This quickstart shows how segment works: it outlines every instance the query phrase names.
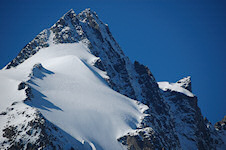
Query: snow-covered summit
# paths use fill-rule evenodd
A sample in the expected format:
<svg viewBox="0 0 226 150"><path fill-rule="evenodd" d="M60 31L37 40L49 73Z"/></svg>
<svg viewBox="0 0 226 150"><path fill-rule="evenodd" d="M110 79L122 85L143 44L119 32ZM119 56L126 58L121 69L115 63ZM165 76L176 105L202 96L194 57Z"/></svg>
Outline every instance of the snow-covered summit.
<svg viewBox="0 0 226 150"><path fill-rule="evenodd" d="M203 121L201 113L197 105L197 97L191 93L190 77L181 80L176 83L161 82L157 83L149 68L142 64L136 61L133 64L124 54L122 50L110 32L109 27L100 20L95 12L89 9L87 9L77 14L71 9L65 14L54 24L49 28L45 29L23 48L17 56L4 69L0 71L0 97L1 101L0 110L0 149L77 149L81 150L130 149L179 149L184 148L192 142L192 149L197 149L212 148L216 147L210 139L210 132ZM212 132L217 138L217 142L222 143L214 128ZM181 131L180 125L189 128L186 132ZM188 144L183 142L186 136ZM197 127L189 129L194 125ZM192 134L200 131L200 133Z"/></svg>

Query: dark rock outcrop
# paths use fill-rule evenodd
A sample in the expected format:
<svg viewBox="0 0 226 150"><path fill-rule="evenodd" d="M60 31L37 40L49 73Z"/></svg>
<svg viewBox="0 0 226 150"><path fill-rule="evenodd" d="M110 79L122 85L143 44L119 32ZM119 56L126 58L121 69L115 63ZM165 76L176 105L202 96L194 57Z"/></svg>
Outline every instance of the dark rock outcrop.
<svg viewBox="0 0 226 150"><path fill-rule="evenodd" d="M15 67L22 63L27 59L34 55L35 54L42 48L48 47L49 46L48 41L49 35L50 33L48 29L43 30L40 34L39 34L30 42L24 47L16 57L16 58L11 61L6 67L6 69L10 69L11 67Z"/></svg>
<svg viewBox="0 0 226 150"><path fill-rule="evenodd" d="M62 150L65 148L77 150L79 149L83 149L83 144L78 141L72 137L67 133L44 118L40 112L33 108L21 103L18 103L22 109L11 109L12 107L7 109L7 115L4 116L0 116L2 120L8 117L7 121L6 126L3 130L3 138L5 139L0 141L0 149L6 149L13 150L24 149L28 150L41 149L47 150L52 149L57 149Z"/></svg>
<svg viewBox="0 0 226 150"><path fill-rule="evenodd" d="M214 127L219 130L226 130L226 116L224 116L224 118L220 121L215 124Z"/></svg>

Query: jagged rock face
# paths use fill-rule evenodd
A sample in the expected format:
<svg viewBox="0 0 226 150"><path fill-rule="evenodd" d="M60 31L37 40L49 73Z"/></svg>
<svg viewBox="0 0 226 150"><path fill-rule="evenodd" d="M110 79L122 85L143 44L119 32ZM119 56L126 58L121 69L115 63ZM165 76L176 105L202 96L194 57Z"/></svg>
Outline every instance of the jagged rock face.
<svg viewBox="0 0 226 150"><path fill-rule="evenodd" d="M186 146L182 148L184 149L186 147L189 149L194 149L192 147L188 147L193 145L185 145L183 144L185 143L194 142L198 149L207 149L207 147L203 147L209 144L209 138L208 131L205 126L203 118L198 107L197 106L197 101L196 97L191 98L184 95L180 93L172 92L165 92L165 98L168 102L172 109L171 110L172 113L175 118L175 123L176 129L179 135L178 136L181 142L182 143L180 144ZM201 141L199 140L202 139L202 135L207 140Z"/></svg>
<svg viewBox="0 0 226 150"><path fill-rule="evenodd" d="M175 123L175 129L177 134L179 138L180 144L182 149L198 149L202 150L211 149L217 149L218 145L222 145L223 144L221 139L217 134L215 130L210 123L207 126L207 119L204 119L201 113L200 109L197 104L197 97L195 96L189 96L183 93L182 93L168 89L168 90L165 89L161 91L164 98L169 105L170 107L170 111L174 117L173 119ZM185 88L191 91L190 82L190 78L184 78L175 83L178 84L183 88Z"/></svg>
<svg viewBox="0 0 226 150"><path fill-rule="evenodd" d="M171 117L169 113L169 106L165 103L160 94L158 86L156 81L149 69L145 66L136 61L135 60L134 67L136 71L139 76L137 77L141 92L141 98L142 96L141 102L149 106L149 110L147 110L147 114L148 114L143 120L141 127L143 130L142 132L140 129L138 133L139 134L135 134L135 140L136 138L138 143L142 143L140 148L145 146L148 141L149 145L153 145L150 147L161 149L161 148L165 148L169 149L172 148L176 149L180 147L178 140L178 137L174 134L165 134L168 133L174 133L174 125L171 119ZM155 131L149 130L150 131L145 131L148 127L150 127ZM143 135L143 131L148 135L144 136ZM133 135L129 134L130 139ZM138 141L143 141L143 144L142 142ZM131 143L127 143L130 144L131 146Z"/></svg>
<svg viewBox="0 0 226 150"><path fill-rule="evenodd" d="M226 139L225 141L226 137L225 139L226 135L225 132L223 132L219 130L211 124L211 121L210 123L206 117L205 116L204 121L206 126L208 130L210 135L211 145L214 149L225 149L226 147Z"/></svg>
<svg viewBox="0 0 226 150"><path fill-rule="evenodd" d="M7 110L0 114L0 120L7 121L5 124L7 125L2 129L3 135L3 140L0 141L0 149L16 150L21 149L31 150L36 149L41 149L45 150L56 149L62 150L65 148L69 149L78 150L83 144L73 138L67 133L62 130L44 118L40 112L36 109L22 103L14 103L13 105L7 108Z"/></svg>
<svg viewBox="0 0 226 150"><path fill-rule="evenodd" d="M224 117L221 121L217 122L214 126L216 130L215 131L211 125L212 128L211 129L212 132L210 132L214 134L211 134L215 137L216 137L218 138L219 136L222 141L219 140L215 141L215 142L219 149L226 149L226 116L224 116ZM222 142L225 144L220 143Z"/></svg>
<svg viewBox="0 0 226 150"><path fill-rule="evenodd" d="M226 116L224 116L224 118L220 121L215 124L214 127L219 130L226 130Z"/></svg>
<svg viewBox="0 0 226 150"><path fill-rule="evenodd" d="M15 59L14 59L4 68L9 69L12 67L15 67L20 64L24 62L25 60L29 58L35 54L42 48L48 47L49 46L48 42L48 38L50 33L49 34L49 30L44 29L46 30L44 30L39 34L28 44L22 49Z"/></svg>

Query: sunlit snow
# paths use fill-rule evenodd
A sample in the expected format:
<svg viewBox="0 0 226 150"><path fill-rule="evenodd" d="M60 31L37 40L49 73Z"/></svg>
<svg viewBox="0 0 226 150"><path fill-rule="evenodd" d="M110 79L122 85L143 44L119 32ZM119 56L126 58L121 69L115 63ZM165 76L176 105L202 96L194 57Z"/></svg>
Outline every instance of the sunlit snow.
<svg viewBox="0 0 226 150"><path fill-rule="evenodd" d="M162 82L158 82L159 88L163 90L164 91L170 90L173 91L177 92L182 93L190 97L194 97L194 95L188 90L180 86L180 84L176 83Z"/></svg>
<svg viewBox="0 0 226 150"><path fill-rule="evenodd" d="M25 94L23 90L17 91L18 85L21 81L27 81L34 90L34 97L31 102L26 102L26 104L32 107L38 108L40 111L48 120L56 125L76 139L83 143L85 142L95 149L125 149L117 140L119 137L136 128L140 120L143 116L142 111L146 110L146 106L140 104L136 101L128 98L112 90L108 85L105 79L109 79L106 73L94 67L93 64L98 58L91 54L88 48L83 43L74 43L72 44L65 44L51 45L50 47L41 49L38 53L27 60L15 68L0 71L0 94L2 98L0 108L2 110L11 105L12 102L17 101L21 101L25 99ZM40 70L41 77L38 72L30 74L34 65L39 63L47 70L43 72Z"/></svg>

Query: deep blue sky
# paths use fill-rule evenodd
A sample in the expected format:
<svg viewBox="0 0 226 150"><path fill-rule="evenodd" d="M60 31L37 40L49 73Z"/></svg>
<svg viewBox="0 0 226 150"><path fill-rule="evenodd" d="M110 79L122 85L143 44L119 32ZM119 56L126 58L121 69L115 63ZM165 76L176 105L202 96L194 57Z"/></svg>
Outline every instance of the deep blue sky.
<svg viewBox="0 0 226 150"><path fill-rule="evenodd" d="M107 0L103 1L93 0L61 0L38 0L34 1L28 0L0 0L0 67L3 67L17 55L20 50L40 32L54 24L62 15L72 8L78 13L88 7L97 12L102 21L108 24L113 35L122 48L126 55L130 57L132 61L137 60L148 66L158 81L166 81L175 82L181 78L190 75L192 76L193 91L198 97L198 103L204 116L214 123L215 122L222 119L226 112L226 100L225 96L226 90L226 1L214 0L210 1L206 0L201 1L191 0L166 1L160 0L129 0L113 1Z"/></svg>

